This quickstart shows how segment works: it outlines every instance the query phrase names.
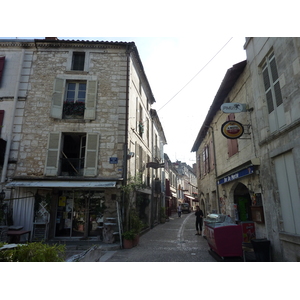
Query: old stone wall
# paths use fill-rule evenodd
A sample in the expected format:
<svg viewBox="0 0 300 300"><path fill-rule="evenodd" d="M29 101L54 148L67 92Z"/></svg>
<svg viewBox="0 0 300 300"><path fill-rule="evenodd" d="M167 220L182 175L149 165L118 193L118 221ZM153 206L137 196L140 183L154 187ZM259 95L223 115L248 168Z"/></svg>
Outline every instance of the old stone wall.
<svg viewBox="0 0 300 300"><path fill-rule="evenodd" d="M125 140L125 125L126 57L124 53L115 49L104 53L93 50L89 52L88 72L67 71L67 62L72 52L68 49L38 49L34 53L30 79L30 86L24 108L23 127L20 133L22 137L17 167L14 176L43 176L46 161L48 136L49 132L96 132L100 134L100 147L98 165L100 172L98 176L102 178L115 177L121 177L123 160L123 144ZM97 93L96 120L74 120L54 119L50 117L51 104L55 80L57 76L73 79L95 78L97 82ZM109 157L118 157L118 164L109 164Z"/></svg>

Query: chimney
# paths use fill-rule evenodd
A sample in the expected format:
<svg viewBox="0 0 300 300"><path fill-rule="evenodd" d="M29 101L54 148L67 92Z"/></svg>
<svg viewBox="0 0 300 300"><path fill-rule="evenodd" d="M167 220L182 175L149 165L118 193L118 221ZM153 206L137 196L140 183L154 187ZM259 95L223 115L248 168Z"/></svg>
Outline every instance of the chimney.
<svg viewBox="0 0 300 300"><path fill-rule="evenodd" d="M45 40L51 40L55 41L59 39L56 37L45 37Z"/></svg>

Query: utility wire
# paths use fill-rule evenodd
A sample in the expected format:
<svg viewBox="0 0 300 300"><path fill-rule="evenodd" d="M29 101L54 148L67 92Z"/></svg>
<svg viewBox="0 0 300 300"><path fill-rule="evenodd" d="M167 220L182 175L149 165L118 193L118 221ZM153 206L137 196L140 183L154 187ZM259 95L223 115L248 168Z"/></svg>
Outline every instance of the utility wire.
<svg viewBox="0 0 300 300"><path fill-rule="evenodd" d="M219 51L207 62L195 76L180 89L174 96L159 109L158 108L157 112L161 110L163 108L177 96L180 92L196 78L205 68L225 47L231 40L234 37L231 37Z"/></svg>

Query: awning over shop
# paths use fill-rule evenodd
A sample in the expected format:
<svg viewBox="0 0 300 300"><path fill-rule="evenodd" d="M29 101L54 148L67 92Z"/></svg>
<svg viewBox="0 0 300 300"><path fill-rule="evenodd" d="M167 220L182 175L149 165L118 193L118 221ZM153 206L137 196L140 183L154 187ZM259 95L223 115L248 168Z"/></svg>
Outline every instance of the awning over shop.
<svg viewBox="0 0 300 300"><path fill-rule="evenodd" d="M115 188L117 183L116 181L12 181L6 185L7 188L20 187L45 188Z"/></svg>
<svg viewBox="0 0 300 300"><path fill-rule="evenodd" d="M196 198L186 195L184 196L190 199L194 200Z"/></svg>

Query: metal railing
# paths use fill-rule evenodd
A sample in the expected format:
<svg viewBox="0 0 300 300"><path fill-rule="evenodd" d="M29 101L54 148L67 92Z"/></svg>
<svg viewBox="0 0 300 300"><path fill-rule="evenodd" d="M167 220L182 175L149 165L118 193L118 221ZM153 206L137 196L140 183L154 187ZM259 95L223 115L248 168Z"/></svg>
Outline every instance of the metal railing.
<svg viewBox="0 0 300 300"><path fill-rule="evenodd" d="M84 163L84 159L82 158L62 158L60 159L61 167L61 175L64 176L83 176Z"/></svg>

